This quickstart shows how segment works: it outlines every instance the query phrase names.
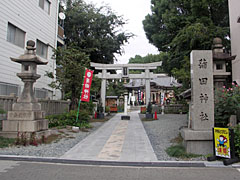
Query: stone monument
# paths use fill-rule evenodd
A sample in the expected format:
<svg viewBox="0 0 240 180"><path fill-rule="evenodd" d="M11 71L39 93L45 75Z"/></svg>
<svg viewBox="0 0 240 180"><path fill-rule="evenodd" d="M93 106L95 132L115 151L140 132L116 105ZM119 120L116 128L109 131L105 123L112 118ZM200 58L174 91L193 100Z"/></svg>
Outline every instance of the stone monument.
<svg viewBox="0 0 240 180"><path fill-rule="evenodd" d="M192 93L191 97L190 118L189 124L187 129L182 130L181 134L184 140L184 144L188 153L201 154L209 154L213 152L212 143L212 129L214 126L214 100L213 75L212 50L195 50L191 52L191 93Z"/></svg>
<svg viewBox="0 0 240 180"><path fill-rule="evenodd" d="M36 50L34 41L28 41L25 53L17 58L11 58L12 61L16 62L21 64L21 73L17 73L17 76L23 80L24 84L24 88L21 95L17 100L17 102L12 105L12 111L8 111L8 115L7 120L3 120L3 136L6 135L12 137L16 137L19 132L25 132L29 134L33 132L38 132L40 135L43 131L48 129L48 120L44 119L45 117L45 112L41 110L41 105L34 96L33 84L41 77L37 73L37 65L46 65L48 62L42 62L40 58L36 56Z"/></svg>

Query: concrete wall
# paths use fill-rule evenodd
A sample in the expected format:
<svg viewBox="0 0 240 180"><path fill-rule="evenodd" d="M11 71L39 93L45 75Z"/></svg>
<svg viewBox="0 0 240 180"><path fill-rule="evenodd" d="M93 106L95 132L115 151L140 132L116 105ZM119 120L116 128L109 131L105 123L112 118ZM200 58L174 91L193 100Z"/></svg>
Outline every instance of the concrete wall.
<svg viewBox="0 0 240 180"><path fill-rule="evenodd" d="M20 64L12 62L9 57L17 57L21 54L23 54L26 46L26 42L29 40L32 40L36 42L37 39L48 45L48 52L47 59L42 58L43 61L48 61L48 64L45 66L38 66L38 71L37 73L41 75L41 78L35 83L35 87L41 89L43 88L52 91L54 90L47 86L52 80L44 75L45 71L49 71L54 72L56 66L55 61L51 58L53 53L51 49L56 48L57 42L58 15L58 0L49 0L50 4L51 2L50 9L50 14L49 14L39 7L39 0L1 0L0 3L1 8L0 9L1 18L0 19L0 82L4 83L8 83L18 85L23 89L23 84L20 80L16 75L16 73L20 72ZM25 47L22 48L11 43L7 41L7 35L8 23L10 23L17 27L23 31L26 32L25 37ZM54 92L54 99L60 99L60 92Z"/></svg>
<svg viewBox="0 0 240 180"><path fill-rule="evenodd" d="M233 81L237 81L238 84L240 84L240 45L239 47L240 39L240 23L237 23L238 19L240 16L240 1L238 0L229 0L229 10L230 24L231 42L231 47L232 55L237 55L236 59L232 62L232 71Z"/></svg>
<svg viewBox="0 0 240 180"><path fill-rule="evenodd" d="M38 100L41 105L42 109L42 111L45 111L46 115L59 114L66 112L70 111L69 110L70 101L56 100L45 100L39 99L41 100ZM0 96L0 109L3 109L5 112L13 110L12 109L12 104L17 101L17 97L5 96ZM6 114L1 115L0 113L0 120L5 119L6 119Z"/></svg>

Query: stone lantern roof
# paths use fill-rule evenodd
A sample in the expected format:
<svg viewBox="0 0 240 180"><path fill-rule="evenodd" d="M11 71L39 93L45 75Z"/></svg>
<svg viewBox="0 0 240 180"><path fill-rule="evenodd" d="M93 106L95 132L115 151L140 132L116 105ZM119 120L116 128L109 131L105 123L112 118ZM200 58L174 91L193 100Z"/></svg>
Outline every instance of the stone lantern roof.
<svg viewBox="0 0 240 180"><path fill-rule="evenodd" d="M40 58L36 56L36 51L35 53L36 48L35 47L35 42L31 40L27 42L27 45L26 49L27 49L23 55L21 55L17 58L11 58L11 60L18 63L27 62L33 62L37 64L38 65L45 65L49 62L43 62Z"/></svg>
<svg viewBox="0 0 240 180"><path fill-rule="evenodd" d="M213 60L216 61L220 61L218 60L222 61L222 60L226 61L230 61L235 59L236 58L236 54L235 56L231 56L230 54L224 52L222 43L222 39L217 37L218 38L214 38L213 43L213 47L212 45L213 51Z"/></svg>

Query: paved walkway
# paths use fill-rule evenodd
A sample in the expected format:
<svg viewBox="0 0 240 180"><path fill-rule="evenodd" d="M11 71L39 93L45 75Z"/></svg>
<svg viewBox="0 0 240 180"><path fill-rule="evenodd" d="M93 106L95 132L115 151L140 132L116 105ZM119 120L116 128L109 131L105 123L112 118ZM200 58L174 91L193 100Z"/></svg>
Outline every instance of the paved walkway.
<svg viewBox="0 0 240 180"><path fill-rule="evenodd" d="M138 115L137 111L133 112L130 112L131 120L129 121L125 120L121 120L121 114L117 114L102 126L96 131L80 142L62 156L61 158L66 159L89 160L93 160L100 161L98 160L109 161L115 161L138 162L148 162L157 161L157 159L149 140L141 121Z"/></svg>

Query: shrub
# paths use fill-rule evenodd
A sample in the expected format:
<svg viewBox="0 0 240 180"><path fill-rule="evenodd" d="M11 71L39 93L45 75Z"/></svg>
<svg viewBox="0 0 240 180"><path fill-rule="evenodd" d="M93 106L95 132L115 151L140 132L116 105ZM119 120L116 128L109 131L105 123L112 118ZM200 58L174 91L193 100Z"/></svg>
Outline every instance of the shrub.
<svg viewBox="0 0 240 180"><path fill-rule="evenodd" d="M180 145L173 145L175 146L170 146L169 149L168 147L166 151L169 156L174 157L181 157L185 154L185 150L184 146Z"/></svg>
<svg viewBox="0 0 240 180"><path fill-rule="evenodd" d="M224 85L222 89L220 89L216 90L215 95L215 122L218 126L227 127L228 122L231 115L236 115L240 108L240 89L238 85L236 85L233 83L231 88L226 88Z"/></svg>
<svg viewBox="0 0 240 180"><path fill-rule="evenodd" d="M117 107L118 111L119 112L123 112L124 110L124 105L122 105L124 104L120 105Z"/></svg>
<svg viewBox="0 0 240 180"><path fill-rule="evenodd" d="M234 136L235 134L234 138L235 146L236 150L235 148L236 153L240 159L240 124L238 124L234 129Z"/></svg>
<svg viewBox="0 0 240 180"><path fill-rule="evenodd" d="M6 113L1 107L0 105L0 114L5 114Z"/></svg>
<svg viewBox="0 0 240 180"><path fill-rule="evenodd" d="M167 148L166 151L168 155L172 157L183 158L192 158L202 156L200 155L195 154L187 153L184 146L180 144L177 145L174 145Z"/></svg>
<svg viewBox="0 0 240 180"><path fill-rule="evenodd" d="M105 107L105 112L108 113L110 112L110 107L108 106Z"/></svg>
<svg viewBox="0 0 240 180"><path fill-rule="evenodd" d="M88 101L90 102L81 102L80 110L84 110L88 112L88 114L93 114L94 112L95 103L94 105L92 101Z"/></svg>
<svg viewBox="0 0 240 180"><path fill-rule="evenodd" d="M49 126L50 128L55 127L64 127L68 125L71 126L76 126L82 123L89 124L89 120L90 118L87 110L82 110L80 111L79 112L79 118L77 123L76 121L77 115L77 111L70 111L70 112L58 115L51 115L46 117L49 121Z"/></svg>
<svg viewBox="0 0 240 180"><path fill-rule="evenodd" d="M3 148L8 147L15 144L15 139L11 138L5 138L0 136L0 148Z"/></svg>
<svg viewBox="0 0 240 180"><path fill-rule="evenodd" d="M146 109L147 113L152 114L152 105L150 101L149 102L147 106L147 111Z"/></svg>

